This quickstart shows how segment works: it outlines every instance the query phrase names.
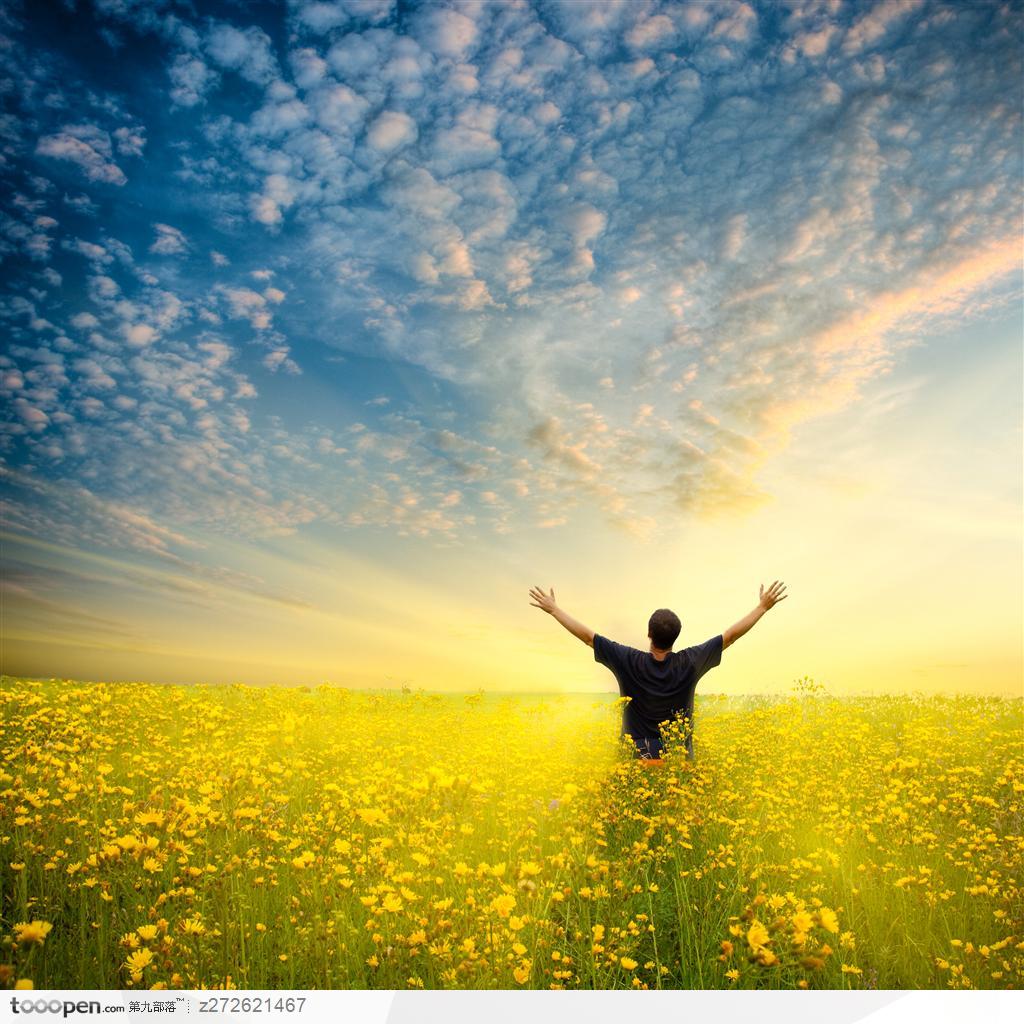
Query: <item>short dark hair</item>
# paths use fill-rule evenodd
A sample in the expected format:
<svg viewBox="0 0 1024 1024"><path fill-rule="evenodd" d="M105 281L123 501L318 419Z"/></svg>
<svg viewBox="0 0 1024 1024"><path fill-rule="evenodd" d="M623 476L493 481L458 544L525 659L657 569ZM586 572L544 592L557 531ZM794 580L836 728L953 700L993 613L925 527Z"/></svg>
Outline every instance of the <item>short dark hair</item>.
<svg viewBox="0 0 1024 1024"><path fill-rule="evenodd" d="M649 636L655 647L661 650L670 650L678 637L681 630L681 622L677 615L669 609L658 609L651 616L649 622Z"/></svg>

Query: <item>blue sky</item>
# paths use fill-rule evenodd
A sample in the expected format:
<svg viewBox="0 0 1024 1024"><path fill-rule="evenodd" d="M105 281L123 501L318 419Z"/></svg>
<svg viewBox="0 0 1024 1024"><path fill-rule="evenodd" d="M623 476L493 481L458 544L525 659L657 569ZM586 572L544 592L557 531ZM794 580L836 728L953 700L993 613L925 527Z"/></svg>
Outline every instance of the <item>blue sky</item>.
<svg viewBox="0 0 1024 1024"><path fill-rule="evenodd" d="M370 560L358 571L425 577L446 551L465 590L475 561L615 550L628 563L674 524L684 533L779 505L787 478L861 479L908 437L891 408L920 423L935 401L928 382L987 372L1008 415L982 486L1001 488L1006 509L1019 506L1014 336L1021 304L1021 5L1009 3L395 3L372 0L276 4L85 1L4 6L2 146L2 463L12 658L17 669L74 668L90 642L125 671L177 646L169 629L251 599L298 612L325 607L308 577L271 570L271 556L298 564L304 544ZM872 443L840 459L837 443L874 409ZM969 466L982 434L975 423L957 434L949 464ZM98 576L80 558L115 557L118 569ZM815 500L842 517L842 486Z"/></svg>

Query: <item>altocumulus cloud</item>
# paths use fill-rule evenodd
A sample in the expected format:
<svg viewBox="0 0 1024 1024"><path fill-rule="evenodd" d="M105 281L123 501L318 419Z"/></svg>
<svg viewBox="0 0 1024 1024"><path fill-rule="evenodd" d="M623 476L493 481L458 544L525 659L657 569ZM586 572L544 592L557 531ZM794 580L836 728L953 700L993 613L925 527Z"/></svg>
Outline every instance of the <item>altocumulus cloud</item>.
<svg viewBox="0 0 1024 1024"><path fill-rule="evenodd" d="M956 321L1015 299L1019 260L1021 11L1017 4L536 2L402 5L380 0L243 5L97 0L66 11L33 5L4 12L4 194L0 242L3 263L2 456L9 525L27 534L118 545L198 573L201 535L275 537L324 523L338 530L384 529L448 542L533 527L555 529L589 507L641 534L668 508L697 516L756 505L771 492L758 476L802 421L856 401L936 319Z"/></svg>

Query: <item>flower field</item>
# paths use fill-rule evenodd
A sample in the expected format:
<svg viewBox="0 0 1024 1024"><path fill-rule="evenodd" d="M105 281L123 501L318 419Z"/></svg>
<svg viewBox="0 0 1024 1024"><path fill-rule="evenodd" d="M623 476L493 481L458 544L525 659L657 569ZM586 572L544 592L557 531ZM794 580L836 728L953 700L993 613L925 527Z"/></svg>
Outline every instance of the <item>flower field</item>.
<svg viewBox="0 0 1024 1024"><path fill-rule="evenodd" d="M695 764L670 756L660 768L629 761L617 743L617 703L612 696L518 696L356 692L330 687L169 686L5 679L0 682L0 983L9 988L767 988L1005 988L1024 984L1024 759L1021 700L892 696L835 699L806 682L788 699L698 697Z"/></svg>

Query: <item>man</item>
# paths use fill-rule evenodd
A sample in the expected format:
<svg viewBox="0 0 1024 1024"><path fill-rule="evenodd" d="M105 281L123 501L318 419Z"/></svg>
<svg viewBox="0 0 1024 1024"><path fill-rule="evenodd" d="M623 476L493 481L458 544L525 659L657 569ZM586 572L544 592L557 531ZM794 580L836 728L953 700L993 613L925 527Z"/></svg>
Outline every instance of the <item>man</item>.
<svg viewBox="0 0 1024 1024"><path fill-rule="evenodd" d="M609 668L616 677L621 695L630 698L623 711L622 734L632 737L637 756L652 764L662 764L663 742L660 724L682 719L688 760L693 758L692 727L695 687L706 672L720 664L723 650L749 631L765 613L786 597L784 584L775 580L767 590L761 585L758 605L748 614L722 633L701 644L676 652L671 651L682 627L679 618L669 609L658 609L650 616L648 635L651 648L646 652L619 644L593 632L558 607L552 588L546 595L540 587L530 589L531 604L553 616L564 628L593 649L595 660Z"/></svg>

